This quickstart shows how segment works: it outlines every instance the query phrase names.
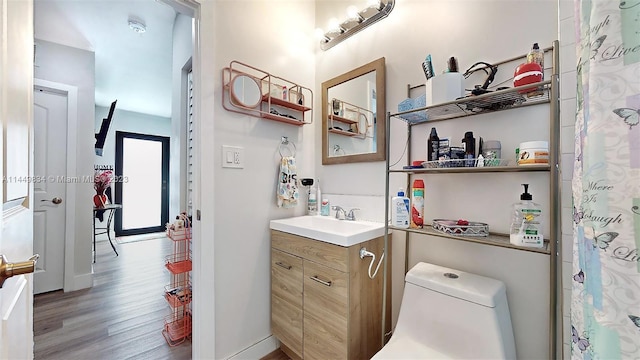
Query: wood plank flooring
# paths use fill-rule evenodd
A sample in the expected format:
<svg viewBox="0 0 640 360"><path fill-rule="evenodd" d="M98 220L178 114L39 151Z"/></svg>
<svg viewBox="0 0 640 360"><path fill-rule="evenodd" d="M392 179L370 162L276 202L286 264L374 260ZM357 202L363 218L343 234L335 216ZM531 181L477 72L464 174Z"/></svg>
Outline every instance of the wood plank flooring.
<svg viewBox="0 0 640 360"><path fill-rule="evenodd" d="M190 340L171 348L162 335L164 317L170 314L170 309L163 296L164 288L169 282L169 274L164 265L165 256L172 251L172 243L168 238L116 244L120 256L116 257L107 241L97 243L97 260L94 266L94 288L67 293L59 291L36 295L34 302L34 316L35 360L62 359L67 360L108 359L191 359L191 344Z"/></svg>
<svg viewBox="0 0 640 360"><path fill-rule="evenodd" d="M279 348L261 358L260 360L292 360Z"/></svg>

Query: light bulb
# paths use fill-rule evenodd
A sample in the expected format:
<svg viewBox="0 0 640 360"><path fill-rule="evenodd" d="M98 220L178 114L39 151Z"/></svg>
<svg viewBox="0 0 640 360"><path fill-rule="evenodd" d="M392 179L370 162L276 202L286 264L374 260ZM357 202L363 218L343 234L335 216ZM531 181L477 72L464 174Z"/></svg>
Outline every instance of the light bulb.
<svg viewBox="0 0 640 360"><path fill-rule="evenodd" d="M367 6L375 8L379 10L382 8L382 5L380 0L368 0L367 2Z"/></svg>
<svg viewBox="0 0 640 360"><path fill-rule="evenodd" d="M330 31L341 32L340 26L338 21L337 18L333 17L334 18L330 18L328 22L328 30Z"/></svg>
<svg viewBox="0 0 640 360"><path fill-rule="evenodd" d="M361 18L363 18L359 15L357 7L353 5L352 5L347 8L347 13L348 19L356 21L361 21Z"/></svg>
<svg viewBox="0 0 640 360"><path fill-rule="evenodd" d="M316 28L315 31L315 37L320 41L325 41L325 42L329 41L329 38L325 35L324 31L320 28Z"/></svg>

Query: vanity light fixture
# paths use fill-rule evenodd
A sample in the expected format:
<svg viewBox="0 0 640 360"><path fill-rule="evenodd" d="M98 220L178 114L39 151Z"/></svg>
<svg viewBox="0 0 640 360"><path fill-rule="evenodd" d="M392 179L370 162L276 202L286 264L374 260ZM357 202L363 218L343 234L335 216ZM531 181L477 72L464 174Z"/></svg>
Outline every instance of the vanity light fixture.
<svg viewBox="0 0 640 360"><path fill-rule="evenodd" d="M337 23L337 20L331 19L327 32L325 32L321 29L316 29L316 35L320 41L320 49L327 50L370 25L388 16L393 9L395 4L395 0L369 0L367 7L359 11L355 6L350 6L347 10L348 19L341 23Z"/></svg>
<svg viewBox="0 0 640 360"><path fill-rule="evenodd" d="M142 21L133 19L129 19L128 24L130 29L131 29L135 32L141 34L146 32L146 26Z"/></svg>

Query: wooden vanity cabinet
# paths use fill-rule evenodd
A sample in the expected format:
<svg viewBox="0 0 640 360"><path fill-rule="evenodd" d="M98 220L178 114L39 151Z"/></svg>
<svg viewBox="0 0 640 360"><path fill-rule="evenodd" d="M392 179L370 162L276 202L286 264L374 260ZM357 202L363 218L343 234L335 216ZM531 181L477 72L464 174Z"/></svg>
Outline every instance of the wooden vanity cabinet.
<svg viewBox="0 0 640 360"><path fill-rule="evenodd" d="M293 359L369 359L381 348L383 269L382 264L374 280L369 278L368 269L371 258L360 259L359 252L363 246L377 255L373 271L384 249L384 238L381 237L349 247L344 247L278 231L272 229L271 292L272 332L281 343L281 349ZM389 300L386 305L386 333L391 329L391 305ZM387 288L390 300L391 283L389 270ZM390 240L386 257L391 254Z"/></svg>
<svg viewBox="0 0 640 360"><path fill-rule="evenodd" d="M302 296L303 284L303 268L302 259L278 250L272 247L271 264L271 313L273 334L283 342L287 344L293 352L299 356L302 355L303 314L302 309L303 300Z"/></svg>

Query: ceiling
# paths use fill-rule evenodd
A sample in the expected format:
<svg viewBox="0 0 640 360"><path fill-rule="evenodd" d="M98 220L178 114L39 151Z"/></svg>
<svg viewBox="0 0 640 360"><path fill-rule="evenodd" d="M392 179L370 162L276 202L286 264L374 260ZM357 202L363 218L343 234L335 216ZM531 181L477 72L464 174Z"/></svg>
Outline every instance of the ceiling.
<svg viewBox="0 0 640 360"><path fill-rule="evenodd" d="M152 0L35 0L35 38L93 51L95 52L95 105L108 107L114 100L118 100L117 109L171 118L173 24L177 13L168 5ZM131 18L146 24L146 33L137 33L130 29L128 22Z"/></svg>

